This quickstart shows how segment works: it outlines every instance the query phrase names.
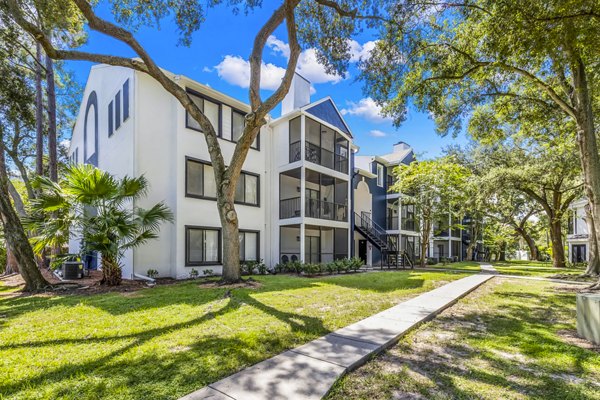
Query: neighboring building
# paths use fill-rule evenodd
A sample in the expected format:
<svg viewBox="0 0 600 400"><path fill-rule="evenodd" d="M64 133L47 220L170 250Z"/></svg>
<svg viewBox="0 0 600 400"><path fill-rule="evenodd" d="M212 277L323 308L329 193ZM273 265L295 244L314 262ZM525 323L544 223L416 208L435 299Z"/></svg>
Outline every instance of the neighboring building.
<svg viewBox="0 0 600 400"><path fill-rule="evenodd" d="M589 260L589 232L586 220L586 213L585 208L589 202L584 198L573 202L569 208L568 219L568 227L566 240L568 247L568 257L571 262L576 263L585 262Z"/></svg>
<svg viewBox="0 0 600 400"><path fill-rule="evenodd" d="M461 228L456 226L461 224L463 221L457 221L453 219L451 214L449 212L447 219L444 219L437 221L433 224L432 237L430 241L429 252L429 257L437 259L439 261L443 259L448 259L454 261L462 261L464 257L463 250L463 233Z"/></svg>
<svg viewBox="0 0 600 400"><path fill-rule="evenodd" d="M160 276L187 277L192 268L221 272L222 248L221 225L217 209L215 182L205 139L197 123L189 117L179 102L148 75L125 68L97 64L91 69L74 129L69 152L72 162L92 164L117 176L145 176L150 184L149 194L135 205L144 208L163 200L174 213L174 223L164 223L156 240L126 253L123 260L123 276L130 279L134 273L145 274L148 269L156 269ZM357 149L352 143L352 134L330 97L310 103L310 83L297 75L287 96L282 103L282 116L267 123L247 155L236 193L236 207L240 223L240 260L246 261L263 259L269 267L284 261L326 262L351 255L351 189L352 154ZM216 127L225 161L231 157L237 140L243 132L244 116L250 110L249 106L186 77L170 75L184 88ZM80 243L75 238L70 242L71 251L77 251Z"/></svg>
<svg viewBox="0 0 600 400"><path fill-rule="evenodd" d="M407 143L399 142L394 145L392 153L380 156L355 156L355 172L353 181L354 195L354 214L355 218L354 255L364 260L367 265L384 265L389 264L396 265L413 264L420 252L420 243L419 234L420 224L415 205L410 203L407 197L390 190L394 182L393 175L393 169L401 164L408 165L415 159L413 150ZM384 236L388 239L383 241L375 240L366 230L360 227L372 228L380 236Z"/></svg>

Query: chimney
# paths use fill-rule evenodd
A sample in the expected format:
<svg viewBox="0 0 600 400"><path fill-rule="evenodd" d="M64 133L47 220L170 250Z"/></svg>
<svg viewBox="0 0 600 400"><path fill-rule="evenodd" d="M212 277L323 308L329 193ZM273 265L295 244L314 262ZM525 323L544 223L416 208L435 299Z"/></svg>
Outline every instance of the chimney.
<svg viewBox="0 0 600 400"><path fill-rule="evenodd" d="M402 152L406 150L412 148L406 143L401 141L393 145L393 152L396 153Z"/></svg>
<svg viewBox="0 0 600 400"><path fill-rule="evenodd" d="M283 99L281 107L281 114L284 115L302 107L310 103L310 87L311 85L309 81L297 73L294 73L288 94Z"/></svg>

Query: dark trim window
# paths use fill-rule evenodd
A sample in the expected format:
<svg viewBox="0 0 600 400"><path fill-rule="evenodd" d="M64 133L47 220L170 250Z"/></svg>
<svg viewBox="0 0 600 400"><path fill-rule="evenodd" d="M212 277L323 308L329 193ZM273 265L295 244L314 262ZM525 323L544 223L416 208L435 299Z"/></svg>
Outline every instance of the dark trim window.
<svg viewBox="0 0 600 400"><path fill-rule="evenodd" d="M200 109L209 120L220 138L222 129L221 128L221 103L218 102L190 89L187 89L188 94L192 100ZM190 116L186 110L186 127L190 129L202 132L202 130L198 122Z"/></svg>
<svg viewBox="0 0 600 400"><path fill-rule="evenodd" d="M240 262L257 261L260 259L260 235L259 231L249 230L239 230L240 256Z"/></svg>
<svg viewBox="0 0 600 400"><path fill-rule="evenodd" d="M217 199L216 186L213 168L209 163L202 161L186 157L186 178L185 182L186 190L186 197L190 197L210 199Z"/></svg>
<svg viewBox="0 0 600 400"><path fill-rule="evenodd" d="M123 122L127 120L129 117L129 79L127 79L124 83L122 88L123 92Z"/></svg>
<svg viewBox="0 0 600 400"><path fill-rule="evenodd" d="M188 157L186 157L186 167L185 193L186 197L214 200L217 198L215 181L213 168L209 162ZM255 206L260 206L260 175L248 172L241 172L240 176L237 183L235 197L235 203L244 205Z"/></svg>
<svg viewBox="0 0 600 400"><path fill-rule="evenodd" d="M255 206L259 206L260 188L260 179L259 175L250 173L242 172L239 178L237 183L235 197L234 199L236 203L247 205Z"/></svg>
<svg viewBox="0 0 600 400"><path fill-rule="evenodd" d="M217 228L196 226L185 226L186 260L186 266L216 265L221 264L222 255L221 248L221 229Z"/></svg>
<svg viewBox="0 0 600 400"><path fill-rule="evenodd" d="M245 119L245 114L242 112L232 108L231 119L231 140L234 142L238 142L243 133L246 122ZM260 146L260 131L258 135L253 142L250 147L254 149L259 150Z"/></svg>
<svg viewBox="0 0 600 400"><path fill-rule="evenodd" d="M112 136L114 132L113 125L114 121L113 110L113 102L111 101L108 106L108 136L110 137Z"/></svg>
<svg viewBox="0 0 600 400"><path fill-rule="evenodd" d="M377 164L377 186L380 187L384 187L384 169L383 165L379 164Z"/></svg>
<svg viewBox="0 0 600 400"><path fill-rule="evenodd" d="M119 91L115 96L115 130L119 130L121 123L121 92Z"/></svg>

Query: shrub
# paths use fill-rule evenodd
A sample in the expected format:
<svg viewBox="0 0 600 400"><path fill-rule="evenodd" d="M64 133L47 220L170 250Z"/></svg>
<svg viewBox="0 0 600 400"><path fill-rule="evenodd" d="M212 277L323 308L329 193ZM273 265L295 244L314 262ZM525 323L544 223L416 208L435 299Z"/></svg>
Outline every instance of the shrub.
<svg viewBox="0 0 600 400"><path fill-rule="evenodd" d="M437 264L437 260L434 258L427 258L427 265L433 265Z"/></svg>
<svg viewBox="0 0 600 400"><path fill-rule="evenodd" d="M194 268L192 268L189 273L190 280L191 279L196 279L199 275L199 271Z"/></svg>
<svg viewBox="0 0 600 400"><path fill-rule="evenodd" d="M363 260L358 257L352 257L354 258L350 259L350 269L356 272L363 266Z"/></svg>
<svg viewBox="0 0 600 400"><path fill-rule="evenodd" d="M268 270L267 266L265 264L261 258L260 260L256 265L257 272L262 275L263 275L267 274Z"/></svg>
<svg viewBox="0 0 600 400"><path fill-rule="evenodd" d="M336 272L337 270L337 266L335 261L334 261L327 263L325 266L325 270L330 274L332 274Z"/></svg>
<svg viewBox="0 0 600 400"><path fill-rule="evenodd" d="M313 263L307 263L303 265L303 272L308 275L313 275L317 274L321 272L322 268L321 264Z"/></svg>
<svg viewBox="0 0 600 400"><path fill-rule="evenodd" d="M249 275L254 274L256 266L257 266L257 261L248 261L241 264L241 273L244 275Z"/></svg>
<svg viewBox="0 0 600 400"><path fill-rule="evenodd" d="M212 269L204 269L203 271L203 275L207 277L212 276L214 273Z"/></svg>
<svg viewBox="0 0 600 400"><path fill-rule="evenodd" d="M299 261L292 261L285 264L288 272L291 272L299 274L303 272L303 264Z"/></svg>
<svg viewBox="0 0 600 400"><path fill-rule="evenodd" d="M154 278L158 277L159 274L157 270L153 269L148 269L147 272L147 276L154 279Z"/></svg>
<svg viewBox="0 0 600 400"><path fill-rule="evenodd" d="M348 260L346 259L335 260L336 265L336 269L338 273L346 272L348 270L349 266Z"/></svg>
<svg viewBox="0 0 600 400"><path fill-rule="evenodd" d="M275 274L285 272L285 264L281 264L279 263L275 265L273 272Z"/></svg>

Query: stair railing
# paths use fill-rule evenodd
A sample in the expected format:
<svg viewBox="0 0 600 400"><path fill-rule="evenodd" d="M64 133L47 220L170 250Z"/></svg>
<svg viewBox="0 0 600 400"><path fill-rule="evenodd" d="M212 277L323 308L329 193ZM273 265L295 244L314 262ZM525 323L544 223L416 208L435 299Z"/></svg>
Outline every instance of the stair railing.
<svg viewBox="0 0 600 400"><path fill-rule="evenodd" d="M388 239L387 234L383 228L377 224L370 218L365 215L362 215L355 212L355 225L369 233L374 236L383 243L383 246L389 247L390 245Z"/></svg>

